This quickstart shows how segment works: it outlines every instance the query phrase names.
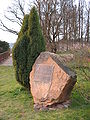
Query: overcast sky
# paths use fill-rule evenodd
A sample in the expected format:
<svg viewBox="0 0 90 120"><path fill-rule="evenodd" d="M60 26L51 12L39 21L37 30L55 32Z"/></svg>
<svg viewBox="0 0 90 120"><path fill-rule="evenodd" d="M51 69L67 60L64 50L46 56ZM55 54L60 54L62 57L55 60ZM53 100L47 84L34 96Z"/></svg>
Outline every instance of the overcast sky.
<svg viewBox="0 0 90 120"><path fill-rule="evenodd" d="M0 40L10 42L8 43L12 43L16 41L17 36L9 33L10 32L5 32L1 30L0 31ZM11 5L11 1L13 0L0 0L0 19L2 19L2 14L4 14L4 11L8 9L6 8Z"/></svg>
<svg viewBox="0 0 90 120"><path fill-rule="evenodd" d="M5 31L0 30L0 40L9 42L10 43L14 43L16 41L17 37L17 36L8 32L3 32ZM5 10L7 10L7 7L11 5L12 0L0 0L0 19L2 19L2 15L4 14ZM90 0L86 0L87 2L90 1ZM8 22L6 21L5 21L6 23ZM31 1L33 0L29 0ZM10 25L9 23L8 25ZM79 0L77 0L77 1L78 1Z"/></svg>

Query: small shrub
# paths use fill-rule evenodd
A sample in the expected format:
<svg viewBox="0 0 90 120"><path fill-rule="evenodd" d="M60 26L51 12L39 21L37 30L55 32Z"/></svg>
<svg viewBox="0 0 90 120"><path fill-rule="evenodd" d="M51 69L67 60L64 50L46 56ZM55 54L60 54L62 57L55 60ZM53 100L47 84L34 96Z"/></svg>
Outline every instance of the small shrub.
<svg viewBox="0 0 90 120"><path fill-rule="evenodd" d="M0 53L2 53L8 50L9 50L9 43L8 43L4 41L2 41L0 39Z"/></svg>

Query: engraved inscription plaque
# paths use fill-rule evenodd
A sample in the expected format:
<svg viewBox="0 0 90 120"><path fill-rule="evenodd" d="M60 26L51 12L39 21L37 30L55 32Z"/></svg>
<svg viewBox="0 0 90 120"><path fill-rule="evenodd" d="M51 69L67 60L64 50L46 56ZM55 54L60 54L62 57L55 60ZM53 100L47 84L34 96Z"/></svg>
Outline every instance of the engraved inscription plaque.
<svg viewBox="0 0 90 120"><path fill-rule="evenodd" d="M36 82L42 82L47 83L51 81L52 79L52 77L54 66L46 64L37 64L35 69L34 80Z"/></svg>

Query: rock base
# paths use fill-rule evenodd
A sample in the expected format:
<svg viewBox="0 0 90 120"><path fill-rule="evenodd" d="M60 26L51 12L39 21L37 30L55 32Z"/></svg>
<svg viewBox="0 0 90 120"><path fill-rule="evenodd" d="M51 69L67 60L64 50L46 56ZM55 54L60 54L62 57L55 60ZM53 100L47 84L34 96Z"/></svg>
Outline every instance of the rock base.
<svg viewBox="0 0 90 120"><path fill-rule="evenodd" d="M37 104L34 104L34 110L37 111L42 111L51 110L55 110L59 109L68 108L70 106L71 102L72 101L68 100L66 102L54 104L49 106L45 106L47 107Z"/></svg>

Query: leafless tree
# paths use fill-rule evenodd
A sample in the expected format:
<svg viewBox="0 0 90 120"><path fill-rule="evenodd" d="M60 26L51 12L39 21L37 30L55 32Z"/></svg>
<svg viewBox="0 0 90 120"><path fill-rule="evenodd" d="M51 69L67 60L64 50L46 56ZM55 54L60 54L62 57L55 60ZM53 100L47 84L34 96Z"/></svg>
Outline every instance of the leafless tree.
<svg viewBox="0 0 90 120"><path fill-rule="evenodd" d="M17 28L15 28L12 27L12 28L6 24L5 23L2 18L1 20L0 18L0 29L4 31L6 31L12 33L16 35L18 35L18 32L20 32L16 29L19 27L21 27L23 18L25 14L25 0L14 0L11 7L10 5L7 10L4 14L4 18L9 21L9 22L17 25Z"/></svg>
<svg viewBox="0 0 90 120"><path fill-rule="evenodd" d="M85 36L87 42L90 41L89 38L90 40L90 8L86 9L87 13L87 18L84 12L84 6L85 0L79 0L78 7L74 4L75 2L75 0L33 0L33 5L35 5L38 11L40 19L40 22L42 29L46 42L47 49L50 51L55 52L57 51L57 47L59 43L59 41L64 40L67 46L67 51L69 48L70 43L72 43L72 47L78 39L83 46L84 36ZM9 9L5 12L4 17L5 18L12 23L17 25L17 27L8 26L1 18L0 21L0 29L4 30L2 31L7 31L14 34L18 35L19 30L18 27L20 28L22 24L23 18L25 14L30 12L30 10L32 4L30 0L28 5L27 3L27 12L26 9L26 1L24 0L13 0L12 6L7 8ZM86 21L85 23L83 22Z"/></svg>
<svg viewBox="0 0 90 120"><path fill-rule="evenodd" d="M89 18L90 14L90 9L89 11L90 7L88 10L87 8L86 1L84 0L79 0L78 11L78 16L77 14L78 18L78 27L79 25L78 29L79 27L78 32L79 41L82 45L83 47L83 41L84 43L86 38L87 43L89 41L89 37L90 31L89 33L90 29L90 22ZM86 8L86 12L85 14L85 10ZM87 18L87 16L88 16L88 17ZM86 21L86 22L85 23L85 21Z"/></svg>
<svg viewBox="0 0 90 120"><path fill-rule="evenodd" d="M47 45L47 48L51 47L49 48L53 50L50 51L56 52L56 42L58 39L59 34L61 33L60 30L61 30L60 28L62 24L62 9L63 3L62 5L63 0L57 1L59 0L35 0L35 4L38 9L40 18L40 22L42 27L43 33L45 37Z"/></svg>
<svg viewBox="0 0 90 120"><path fill-rule="evenodd" d="M87 16L86 23L86 28L85 41L87 41L87 43L90 42L90 1L88 6L88 8L86 4L86 8Z"/></svg>

